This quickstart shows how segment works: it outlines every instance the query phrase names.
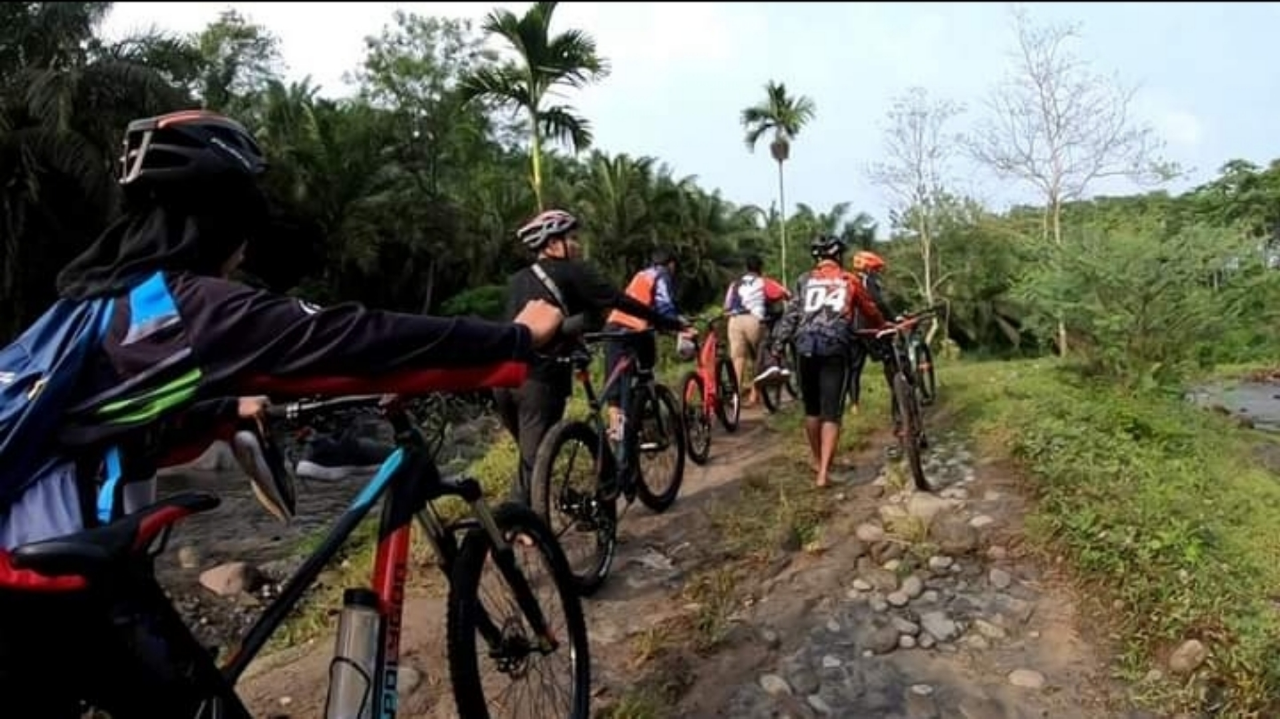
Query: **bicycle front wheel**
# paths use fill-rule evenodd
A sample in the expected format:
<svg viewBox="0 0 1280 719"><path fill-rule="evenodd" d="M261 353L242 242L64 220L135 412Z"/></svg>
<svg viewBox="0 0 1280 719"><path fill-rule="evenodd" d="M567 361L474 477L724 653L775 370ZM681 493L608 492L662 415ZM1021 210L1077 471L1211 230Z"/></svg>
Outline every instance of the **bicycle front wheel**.
<svg viewBox="0 0 1280 719"><path fill-rule="evenodd" d="M527 616L516 603L513 590L496 564L499 559L488 534L482 529L470 530L464 538L450 581L447 633L448 660L458 714L465 719L489 719L493 716L516 719L590 719L590 662L588 634L580 600L574 587L569 565L546 523L527 507L508 502L493 511L496 524L509 543L516 576L528 584L548 629L542 638L536 635ZM513 688L514 682L536 679L559 683L538 695L534 687ZM501 592L501 598L491 596L490 590L482 601L481 578ZM489 704L510 696L511 704L491 709ZM486 639L480 629L498 629L495 639ZM494 564L487 576L483 569ZM483 652L476 651L483 641Z"/></svg>
<svg viewBox="0 0 1280 719"><path fill-rule="evenodd" d="M732 433L738 429L740 423L741 405L741 395L739 385L739 380L732 364L728 359L719 359L716 365L717 400L716 413L722 425L727 432Z"/></svg>

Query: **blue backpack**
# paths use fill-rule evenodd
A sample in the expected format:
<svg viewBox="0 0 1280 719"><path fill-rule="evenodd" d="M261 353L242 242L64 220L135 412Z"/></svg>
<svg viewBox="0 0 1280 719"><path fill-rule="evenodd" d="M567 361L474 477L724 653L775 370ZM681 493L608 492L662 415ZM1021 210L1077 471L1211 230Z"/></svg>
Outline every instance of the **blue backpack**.
<svg viewBox="0 0 1280 719"><path fill-rule="evenodd" d="M18 499L29 486L67 460L52 448L51 441L69 404L86 359L105 337L112 312L112 299L98 299L79 301L62 299L58 301L12 343L0 350L0 507L8 506Z"/></svg>

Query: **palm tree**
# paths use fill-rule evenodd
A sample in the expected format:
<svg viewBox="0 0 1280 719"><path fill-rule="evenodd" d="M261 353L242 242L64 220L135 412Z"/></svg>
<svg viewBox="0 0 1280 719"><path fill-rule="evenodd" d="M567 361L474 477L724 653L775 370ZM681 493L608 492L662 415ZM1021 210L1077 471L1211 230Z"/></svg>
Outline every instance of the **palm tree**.
<svg viewBox="0 0 1280 719"><path fill-rule="evenodd" d="M100 232L114 210L117 190L111 174L118 151L119 131L129 119L190 105L184 90L171 85L168 79L189 74L189 68L161 65L166 61L189 63L193 54L179 41L164 36L141 35L108 45L95 35L111 3L66 3L7 3L0 7L0 297L4 298L7 311L0 321L0 337L27 324L53 297L53 278L59 269Z"/></svg>
<svg viewBox="0 0 1280 719"><path fill-rule="evenodd" d="M815 103L808 96L789 96L785 85L771 80L765 84L766 99L758 104L744 109L741 114L741 123L746 130L745 141L749 150L753 151L760 138L772 130L774 138L770 145L771 155L778 165L779 203L783 221L779 223L780 231L782 278L787 283L787 254L785 189L783 165L789 157L791 143L805 125L813 119L816 113Z"/></svg>
<svg viewBox="0 0 1280 719"><path fill-rule="evenodd" d="M542 176L542 147L545 139L569 140L575 151L587 150L592 140L589 122L567 105L543 106L544 100L553 88L560 86L578 88L607 75L607 63L598 56L594 39L582 31L573 29L551 35L550 24L557 2L537 2L520 17L505 9L494 10L486 18L482 29L506 40L520 58L502 65L481 67L468 74L460 83L461 96L468 100L483 97L528 114L530 136L531 181L539 211L543 209Z"/></svg>

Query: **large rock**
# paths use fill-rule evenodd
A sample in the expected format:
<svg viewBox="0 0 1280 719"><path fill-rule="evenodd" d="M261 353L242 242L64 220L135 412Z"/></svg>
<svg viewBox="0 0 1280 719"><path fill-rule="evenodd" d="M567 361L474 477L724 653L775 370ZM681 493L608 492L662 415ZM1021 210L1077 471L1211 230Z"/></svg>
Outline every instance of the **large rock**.
<svg viewBox="0 0 1280 719"><path fill-rule="evenodd" d="M930 541L936 545L942 553L955 556L962 556L975 550L979 543L979 536L977 530L970 526L964 518L956 515L947 514L941 517L931 524L928 532Z"/></svg>
<svg viewBox="0 0 1280 719"><path fill-rule="evenodd" d="M917 517L927 522L933 519L942 513L951 511L959 507L961 503L953 499L947 499L924 492L916 492L908 499L906 512L912 516Z"/></svg>
<svg viewBox="0 0 1280 719"><path fill-rule="evenodd" d="M199 579L201 585L218 595L223 597L234 596L243 592L252 592L260 586L263 580L262 574L255 566L242 562L231 562L214 567L201 573Z"/></svg>

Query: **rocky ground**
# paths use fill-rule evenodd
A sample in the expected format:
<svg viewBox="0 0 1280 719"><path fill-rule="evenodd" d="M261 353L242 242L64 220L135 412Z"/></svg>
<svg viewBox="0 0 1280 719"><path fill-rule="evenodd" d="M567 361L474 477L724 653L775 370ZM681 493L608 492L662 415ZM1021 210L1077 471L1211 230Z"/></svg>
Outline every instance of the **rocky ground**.
<svg viewBox="0 0 1280 719"><path fill-rule="evenodd" d="M776 577L764 596L743 616L770 650L760 673L734 688L723 711L704 716L765 717L874 716L894 719L1076 717L1109 717L1107 681L1098 658L1076 630L1075 607L1067 591L1018 552L1020 501L991 468L977 466L973 455L956 438L947 438L932 453L928 475L944 487L937 495L893 490L900 482L885 471L868 487L851 490L845 500L852 511L828 527L822 559ZM808 622L794 622L798 601Z"/></svg>

